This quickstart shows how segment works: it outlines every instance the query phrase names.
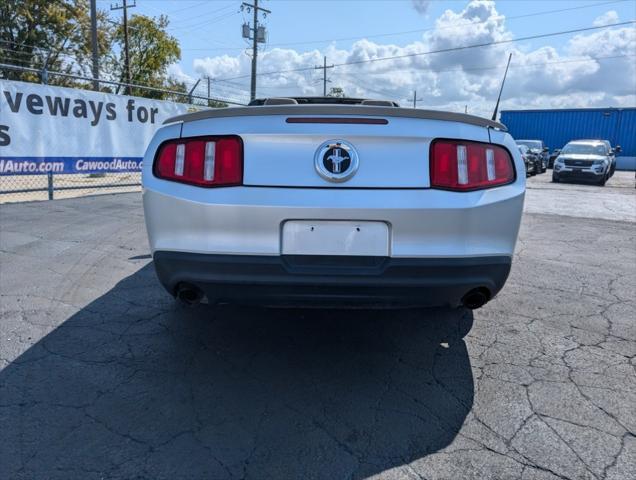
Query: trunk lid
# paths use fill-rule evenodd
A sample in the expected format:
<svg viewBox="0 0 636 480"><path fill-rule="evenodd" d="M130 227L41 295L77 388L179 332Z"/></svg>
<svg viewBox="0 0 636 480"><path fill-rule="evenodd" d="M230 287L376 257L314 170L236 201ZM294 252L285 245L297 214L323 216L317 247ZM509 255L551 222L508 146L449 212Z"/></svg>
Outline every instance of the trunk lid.
<svg viewBox="0 0 636 480"><path fill-rule="evenodd" d="M378 115L333 115L345 107L332 107L331 115L276 115L236 115L201 118L183 122L182 137L205 135L240 135L244 146L244 186L335 188L425 188L430 186L428 161L430 142L435 138L455 138L485 142L489 141L488 130L485 126L458 121L388 115L389 108L357 107L377 111ZM344 179L334 179L328 174L339 168L348 171L356 156L358 163L357 170ZM272 107L253 107L248 110L266 110Z"/></svg>

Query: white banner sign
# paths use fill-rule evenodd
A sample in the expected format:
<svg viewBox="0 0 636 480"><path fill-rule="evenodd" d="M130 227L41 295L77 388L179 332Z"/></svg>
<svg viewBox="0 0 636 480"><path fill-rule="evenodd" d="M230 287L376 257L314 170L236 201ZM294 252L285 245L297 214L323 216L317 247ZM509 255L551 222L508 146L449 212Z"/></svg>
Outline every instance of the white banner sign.
<svg viewBox="0 0 636 480"><path fill-rule="evenodd" d="M140 171L142 158L146 148L154 133L167 118L187 112L189 107L185 104L96 92L85 90L50 86L14 81L0 80L0 175L17 175L51 173L87 173Z"/></svg>

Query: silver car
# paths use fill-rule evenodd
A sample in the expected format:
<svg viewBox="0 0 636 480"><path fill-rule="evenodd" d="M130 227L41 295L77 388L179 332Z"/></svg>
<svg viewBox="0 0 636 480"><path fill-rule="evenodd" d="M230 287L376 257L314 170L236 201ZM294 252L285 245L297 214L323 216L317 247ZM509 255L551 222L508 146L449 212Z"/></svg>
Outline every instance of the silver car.
<svg viewBox="0 0 636 480"><path fill-rule="evenodd" d="M256 106L206 110L171 118L155 135L146 152L143 167L143 200L149 241L158 278L169 293L187 303L253 302L259 304L424 306L479 307L497 295L508 277L520 223L525 191L525 166L514 140L500 123L465 114L401 108L390 102L349 99L269 99Z"/></svg>

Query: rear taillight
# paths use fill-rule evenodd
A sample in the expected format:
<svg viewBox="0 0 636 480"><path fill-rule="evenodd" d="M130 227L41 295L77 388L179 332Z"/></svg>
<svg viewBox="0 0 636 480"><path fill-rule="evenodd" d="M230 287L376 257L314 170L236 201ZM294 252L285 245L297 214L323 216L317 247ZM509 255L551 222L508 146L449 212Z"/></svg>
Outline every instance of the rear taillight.
<svg viewBox="0 0 636 480"><path fill-rule="evenodd" d="M513 182L515 178L515 174L512 157L506 148L491 144L457 140L444 140L440 139L432 141L430 149L430 175L431 187L438 188L463 191L483 189L506 184Z"/></svg>
<svg viewBox="0 0 636 480"><path fill-rule="evenodd" d="M241 185L243 177L243 152L241 139L236 136L219 136L217 137L204 137L184 138L171 140L162 144L156 156L153 169L155 176L162 179L205 187Z"/></svg>

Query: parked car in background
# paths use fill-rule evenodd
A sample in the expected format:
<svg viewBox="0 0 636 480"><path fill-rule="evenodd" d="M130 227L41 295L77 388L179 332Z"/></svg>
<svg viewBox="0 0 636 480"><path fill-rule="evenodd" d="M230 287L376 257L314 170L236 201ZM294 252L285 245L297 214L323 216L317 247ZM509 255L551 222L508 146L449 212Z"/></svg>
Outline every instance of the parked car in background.
<svg viewBox="0 0 636 480"><path fill-rule="evenodd" d="M540 174L545 173L546 169L543 168L543 164L542 160L540 156L534 153L530 152L530 158L534 161L535 169L536 174Z"/></svg>
<svg viewBox="0 0 636 480"><path fill-rule="evenodd" d="M615 146L617 147L612 148L610 141L606 140L597 140L593 139L591 140L577 140L580 141L592 141L590 142L598 141L603 142L607 147L611 154L611 160L612 166L610 176L611 177L614 173L616 169L616 154L620 153L622 149L620 145ZM561 148L555 148L549 156L548 167L553 169L555 159L558 157L562 150Z"/></svg>
<svg viewBox="0 0 636 480"><path fill-rule="evenodd" d="M522 158L524 162L526 173L526 177L536 175L536 163L528 147L524 145L517 145L518 148L521 154Z"/></svg>
<svg viewBox="0 0 636 480"><path fill-rule="evenodd" d="M561 151L561 148L555 148L549 155L548 164L548 168L553 168L555 159L556 159Z"/></svg>
<svg viewBox="0 0 636 480"><path fill-rule="evenodd" d="M470 115L397 107L393 102L343 98L299 98L269 98L246 107L202 110L169 119L155 134L144 157L142 178L145 219L155 270L166 291L186 303L241 303L331 306L335 305L440 306L478 308L495 296L508 278L521 219L525 190L524 165L513 139L502 124Z"/></svg>
<svg viewBox="0 0 636 480"><path fill-rule="evenodd" d="M541 157L525 144L523 143L517 142L517 146L519 147L522 154L532 166L531 171L531 175L534 175L542 173L545 171Z"/></svg>
<svg viewBox="0 0 636 480"><path fill-rule="evenodd" d="M591 181L603 186L613 174L615 170L615 151L611 146L610 142L605 140L576 140L568 143L560 152L555 161L552 178L552 182L558 182L562 180L578 180Z"/></svg>
<svg viewBox="0 0 636 480"><path fill-rule="evenodd" d="M516 140L517 145L526 145L530 150L534 154L540 158L541 162L541 172L537 173L542 173L546 171L548 167L549 159L549 149L547 148L542 140Z"/></svg>

